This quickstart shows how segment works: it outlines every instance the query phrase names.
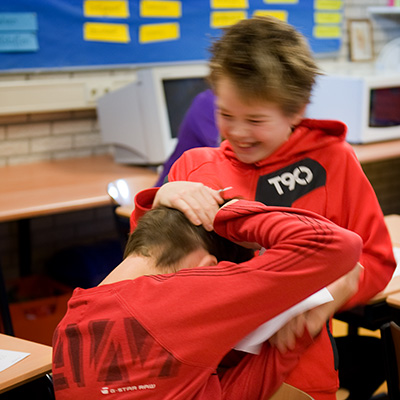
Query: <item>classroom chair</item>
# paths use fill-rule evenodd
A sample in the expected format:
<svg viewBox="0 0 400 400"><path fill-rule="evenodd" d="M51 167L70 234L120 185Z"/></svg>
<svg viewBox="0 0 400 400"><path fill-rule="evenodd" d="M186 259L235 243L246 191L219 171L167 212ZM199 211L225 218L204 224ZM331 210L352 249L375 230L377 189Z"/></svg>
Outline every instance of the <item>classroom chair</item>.
<svg viewBox="0 0 400 400"><path fill-rule="evenodd" d="M389 400L396 400L400 399L400 327L394 321L384 324L381 328L381 336L383 341L385 357L385 365L388 395Z"/></svg>
<svg viewBox="0 0 400 400"><path fill-rule="evenodd" d="M285 383L282 384L282 385L272 397L270 397L270 400L313 400L313 398L309 395L301 390L294 387Z"/></svg>

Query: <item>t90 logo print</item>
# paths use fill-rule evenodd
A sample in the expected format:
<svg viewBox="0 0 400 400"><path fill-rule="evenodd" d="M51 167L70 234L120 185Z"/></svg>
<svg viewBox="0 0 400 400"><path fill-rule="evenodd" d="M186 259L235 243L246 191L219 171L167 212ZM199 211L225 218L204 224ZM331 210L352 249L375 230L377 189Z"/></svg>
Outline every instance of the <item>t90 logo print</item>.
<svg viewBox="0 0 400 400"><path fill-rule="evenodd" d="M292 173L288 172L283 173L282 175L278 176L268 179L269 183L274 185L279 195L283 195L284 192L280 184L282 183L284 186L288 187L291 192L295 189L296 184L302 185L306 185L311 182L313 178L313 174L311 170L306 166L299 166L294 169Z"/></svg>
<svg viewBox="0 0 400 400"><path fill-rule="evenodd" d="M310 192L326 184L326 172L322 165L310 158L307 158L292 164L266 175L260 177L257 184L256 196L256 200L262 202L267 205L286 206L290 207L298 199Z"/></svg>

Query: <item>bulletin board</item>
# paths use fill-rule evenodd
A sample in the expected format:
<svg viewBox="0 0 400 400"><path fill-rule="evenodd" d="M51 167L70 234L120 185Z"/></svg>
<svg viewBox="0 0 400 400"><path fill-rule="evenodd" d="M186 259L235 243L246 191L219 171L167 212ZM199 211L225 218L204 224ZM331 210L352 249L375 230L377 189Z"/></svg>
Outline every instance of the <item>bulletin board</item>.
<svg viewBox="0 0 400 400"><path fill-rule="evenodd" d="M221 34L222 29L244 18L250 18L254 15L273 15L290 23L306 36L316 56L339 51L342 36L343 0L145 0L13 0L0 3L0 71L65 69L125 66L129 65L207 60L210 43Z"/></svg>

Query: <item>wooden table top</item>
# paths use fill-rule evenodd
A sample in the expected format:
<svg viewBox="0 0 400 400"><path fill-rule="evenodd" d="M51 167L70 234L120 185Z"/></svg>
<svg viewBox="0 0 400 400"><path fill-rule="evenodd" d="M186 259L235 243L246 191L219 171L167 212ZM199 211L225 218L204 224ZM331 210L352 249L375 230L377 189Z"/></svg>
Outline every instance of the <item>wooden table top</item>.
<svg viewBox="0 0 400 400"><path fill-rule="evenodd" d="M357 145L352 145L353 148L360 162L361 163L365 163L379 161L392 158L396 158L400 157L400 139L396 139L398 140L393 140L380 142L363 144Z"/></svg>
<svg viewBox="0 0 400 400"><path fill-rule="evenodd" d="M22 384L51 372L52 356L52 347L36 343L10 336L0 334L0 349L5 350L17 351L31 353L27 357L6 369L0 372L0 393L4 392Z"/></svg>
<svg viewBox="0 0 400 400"><path fill-rule="evenodd" d="M153 186L157 179L157 173L150 169L142 167L134 167L115 163L110 155L88 157L36 163L23 165L0 167L0 174L1 189L0 194L0 222L40 216L95 207L104 206L110 203L110 198L107 193L107 184L116 179L128 177L134 177L137 191Z"/></svg>
<svg viewBox="0 0 400 400"><path fill-rule="evenodd" d="M388 228L389 232L394 247L400 247L400 215L393 214L385 216L385 221ZM375 303L389 298L392 294L400 292L400 275L395 275L391 280L385 289L381 292L376 295L369 303Z"/></svg>
<svg viewBox="0 0 400 400"><path fill-rule="evenodd" d="M390 295L386 298L387 303L392 306L398 308L400 308L400 292L397 292Z"/></svg>
<svg viewBox="0 0 400 400"><path fill-rule="evenodd" d="M385 300L387 301L388 298L394 294L400 293L400 275L393 277L389 283L383 291L379 293L371 299L370 303L376 303Z"/></svg>
<svg viewBox="0 0 400 400"><path fill-rule="evenodd" d="M385 220L387 227L389 231L392 242L394 247L400 247L400 215L394 214L389 215L385 216Z"/></svg>

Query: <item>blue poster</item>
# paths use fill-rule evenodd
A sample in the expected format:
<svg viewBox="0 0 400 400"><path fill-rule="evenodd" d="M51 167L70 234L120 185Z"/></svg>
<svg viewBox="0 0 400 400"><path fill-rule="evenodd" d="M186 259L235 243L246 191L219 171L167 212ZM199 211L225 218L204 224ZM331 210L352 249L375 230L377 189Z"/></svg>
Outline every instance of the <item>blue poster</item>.
<svg viewBox="0 0 400 400"><path fill-rule="evenodd" d="M221 35L223 29L244 18L250 18L256 15L272 15L293 25L304 34L316 56L339 52L342 36L343 0L159 0L59 0L55 1L41 0L15 0L0 5L0 69L4 71L65 69L107 67L207 60L209 47L213 40Z"/></svg>

